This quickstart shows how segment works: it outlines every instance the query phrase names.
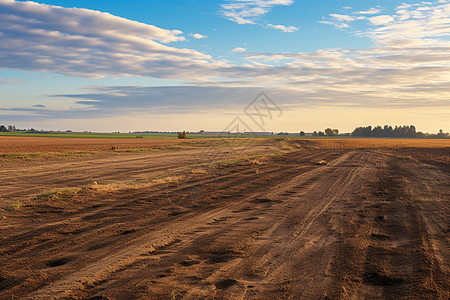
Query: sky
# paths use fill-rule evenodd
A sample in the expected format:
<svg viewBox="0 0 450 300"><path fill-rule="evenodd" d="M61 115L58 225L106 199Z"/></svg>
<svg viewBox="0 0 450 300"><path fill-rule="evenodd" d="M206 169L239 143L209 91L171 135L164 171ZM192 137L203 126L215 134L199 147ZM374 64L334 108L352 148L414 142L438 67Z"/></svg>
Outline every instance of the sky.
<svg viewBox="0 0 450 300"><path fill-rule="evenodd" d="M285 131L292 132L322 130L328 127L337 128L342 132L351 132L355 127L373 125L414 125L423 132L436 132L440 129L450 130L450 0L422 1L398 0L324 0L318 1L296 0L138 0L116 1L97 0L31 1L0 0L0 124L47 130L58 130L120 132L153 130L164 131L226 130L239 123L239 131Z"/></svg>

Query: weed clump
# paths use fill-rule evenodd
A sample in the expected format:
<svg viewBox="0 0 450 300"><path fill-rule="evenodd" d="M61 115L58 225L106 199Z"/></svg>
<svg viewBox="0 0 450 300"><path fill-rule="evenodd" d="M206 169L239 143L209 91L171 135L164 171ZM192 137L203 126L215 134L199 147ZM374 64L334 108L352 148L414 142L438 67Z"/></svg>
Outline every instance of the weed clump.
<svg viewBox="0 0 450 300"><path fill-rule="evenodd" d="M50 200L58 200L62 198L66 198L72 196L76 193L76 191L68 189L64 189L60 190L57 190L44 193L37 195L36 198L46 198Z"/></svg>
<svg viewBox="0 0 450 300"><path fill-rule="evenodd" d="M11 205L1 208L0 207L0 211L12 211L19 210L22 205L21 203L16 203L18 204Z"/></svg>

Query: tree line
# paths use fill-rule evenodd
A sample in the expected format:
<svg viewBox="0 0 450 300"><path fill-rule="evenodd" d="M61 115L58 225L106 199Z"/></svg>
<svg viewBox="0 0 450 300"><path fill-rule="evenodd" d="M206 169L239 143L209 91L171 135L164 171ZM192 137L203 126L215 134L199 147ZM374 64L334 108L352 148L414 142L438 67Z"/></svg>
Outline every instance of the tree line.
<svg viewBox="0 0 450 300"><path fill-rule="evenodd" d="M358 137L392 137L415 138L448 138L450 137L449 133L444 133L441 128L437 134L432 134L420 132L417 131L415 125L409 125L397 126L393 127L389 125L384 125L383 127L379 126L372 127L372 126L363 127L359 127L355 128L351 135ZM338 129L327 128L323 131L314 131L311 136L336 136L340 134ZM18 129L13 125L0 125L0 132L27 131L31 132L35 132L36 130L32 128L30 129ZM186 132L182 132L184 133L179 133L179 138L186 138ZM307 134L302 130L299 135L304 136ZM277 135L288 135L287 131L286 133L280 133ZM348 132L342 135L350 135ZM66 132L70 132L69 130Z"/></svg>
<svg viewBox="0 0 450 300"><path fill-rule="evenodd" d="M29 132L39 132L33 128L27 129L20 129L15 127L17 126L13 125L7 125L9 126L4 125L0 125L0 132L12 132L16 131Z"/></svg>
<svg viewBox="0 0 450 300"><path fill-rule="evenodd" d="M393 127L389 125L384 125L383 127L379 126L371 127L373 126L362 127L358 127L352 132L352 136L369 137L393 137L416 138L433 137L437 137L441 138L449 136L449 133L444 133L442 129L439 130L439 133L435 134L430 134L416 131L416 127L414 125L406 126L408 125L401 126L397 126Z"/></svg>
<svg viewBox="0 0 450 300"><path fill-rule="evenodd" d="M16 127L13 125L8 125L7 127L4 125L0 125L0 132L9 132L16 131Z"/></svg>
<svg viewBox="0 0 450 300"><path fill-rule="evenodd" d="M335 136L339 135L339 131L338 129L334 129L328 128L323 131L325 132L319 131L320 132L314 131L312 134L312 136ZM305 136L307 134L303 131L301 131L299 135L301 136Z"/></svg>

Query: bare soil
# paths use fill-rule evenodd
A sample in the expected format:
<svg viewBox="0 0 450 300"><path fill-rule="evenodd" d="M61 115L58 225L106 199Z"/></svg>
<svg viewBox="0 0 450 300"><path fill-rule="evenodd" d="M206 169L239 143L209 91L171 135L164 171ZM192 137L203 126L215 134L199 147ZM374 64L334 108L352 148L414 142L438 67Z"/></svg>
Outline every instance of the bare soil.
<svg viewBox="0 0 450 300"><path fill-rule="evenodd" d="M176 139L156 139L110 138L74 138L30 137L8 136L0 136L0 153L4 154L27 153L69 153L111 150L112 146L115 149L129 149L142 148L157 149L166 146L176 145L187 141L188 140Z"/></svg>
<svg viewBox="0 0 450 300"><path fill-rule="evenodd" d="M444 141L439 147L391 143L387 146L363 145L300 140L266 140L258 145L171 150L139 153L105 153L88 157L70 157L21 161L4 161L0 166L0 237L0 299L446 299L450 298L448 229L450 189L450 149ZM10 208L20 202L19 208ZM324 159L326 165L317 164Z"/></svg>

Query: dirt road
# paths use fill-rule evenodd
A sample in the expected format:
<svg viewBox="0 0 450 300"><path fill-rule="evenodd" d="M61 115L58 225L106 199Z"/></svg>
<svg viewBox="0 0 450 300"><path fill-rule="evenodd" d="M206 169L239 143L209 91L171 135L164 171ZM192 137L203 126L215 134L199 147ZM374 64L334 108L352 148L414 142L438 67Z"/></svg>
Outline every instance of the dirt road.
<svg viewBox="0 0 450 300"><path fill-rule="evenodd" d="M37 185L40 177L45 187L89 186L72 194L37 198L18 210L1 212L0 267L0 299L322 299L449 299L449 259L448 230L450 189L449 182L448 148L438 150L428 149L325 149L307 149L250 160L239 160L207 167L210 161L199 162L195 150L166 153L147 153L115 157L113 161L64 161L66 168L51 166L35 166L32 172L27 173L16 164L16 179L27 178L29 193L23 180L13 188L2 187L2 192L10 198L20 199L19 191L29 196L41 189ZM108 189L91 186L94 178L108 186L125 177L131 185ZM232 149L227 155L241 153L246 149ZM328 165L316 165L322 159L328 161ZM1 179L9 174L2 168Z"/></svg>

